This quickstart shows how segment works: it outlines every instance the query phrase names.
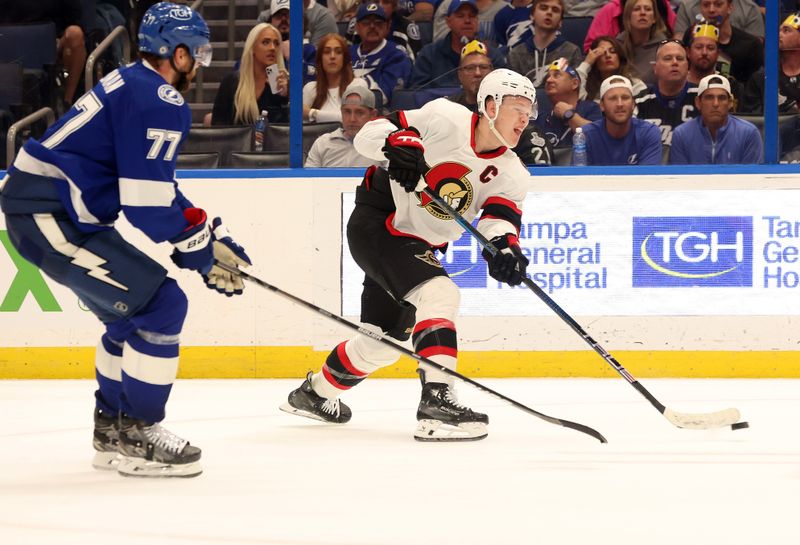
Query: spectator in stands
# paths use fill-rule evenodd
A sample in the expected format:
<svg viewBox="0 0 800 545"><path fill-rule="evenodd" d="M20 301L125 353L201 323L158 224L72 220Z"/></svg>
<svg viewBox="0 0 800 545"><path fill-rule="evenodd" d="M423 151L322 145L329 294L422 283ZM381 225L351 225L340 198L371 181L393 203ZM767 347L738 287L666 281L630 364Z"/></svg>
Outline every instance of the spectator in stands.
<svg viewBox="0 0 800 545"><path fill-rule="evenodd" d="M478 31L476 37L488 45L497 46L498 42L495 36L495 28L494 23L496 15L508 4L503 0L477 0L475 2L478 12ZM444 38L448 32L448 26L446 20L447 15L450 13L450 6L454 1L457 5L459 0L441 0L436 7L433 23L433 39L438 40Z"/></svg>
<svg viewBox="0 0 800 545"><path fill-rule="evenodd" d="M281 36L277 28L267 23L258 23L249 33L245 42L239 69L224 77L220 84L214 103L212 114L212 125L249 125L255 123L262 110L268 111L268 122L288 123L288 87L289 77L281 51ZM278 65L277 93L273 93L268 82L266 67L274 64Z"/></svg>
<svg viewBox="0 0 800 545"><path fill-rule="evenodd" d="M655 0L628 0L625 5L623 17L624 29L618 37L629 61L640 75L645 83L654 83L652 68L655 58L656 51L660 43L667 39L668 33L660 14L656 8Z"/></svg>
<svg viewBox="0 0 800 545"><path fill-rule="evenodd" d="M670 146L674 128L684 122L694 118L697 114L695 106L696 88L687 81L688 65L686 51L682 43L676 40L668 40L658 47L656 54L656 60L653 70L657 81L636 97L637 117L650 122L659 127L663 145Z"/></svg>
<svg viewBox="0 0 800 545"><path fill-rule="evenodd" d="M412 21L402 15L398 9L398 0L380 0L380 4L383 8L389 23L387 40L396 43L399 47L405 51L412 63L422 46L419 27ZM360 43L360 38L356 31L356 19L351 19L347 29L347 38L352 44L356 44Z"/></svg>
<svg viewBox="0 0 800 545"><path fill-rule="evenodd" d="M459 93L447 97L452 101L461 104L474 112L478 112L477 95L480 84L488 73L494 69L485 44L477 40L472 40L461 49L458 77L461 88Z"/></svg>
<svg viewBox="0 0 800 545"><path fill-rule="evenodd" d="M564 7L563 0L534 0L530 12L532 24L531 30L515 45L508 51L508 66L515 71L529 78L537 88L542 86L547 75L549 66L558 58L565 58L570 66L578 66L583 58L578 46L565 40L558 31L561 27Z"/></svg>
<svg viewBox="0 0 800 545"><path fill-rule="evenodd" d="M783 122L779 126L780 156L780 163L786 163L796 164L800 163L800 116L795 115Z"/></svg>
<svg viewBox="0 0 800 545"><path fill-rule="evenodd" d="M72 105L75 99L76 91L83 78L86 59L85 34L80 25L82 14L82 7L81 0L11 0L3 2L0 6L0 24L19 24L47 22L51 21L55 23L57 39L57 55L67 74L63 92L63 100L67 109Z"/></svg>
<svg viewBox="0 0 800 545"><path fill-rule="evenodd" d="M325 35L331 33L337 33L338 29L334 16L323 4L319 4L314 0L303 0L304 8L304 14L307 20L306 33L308 40L311 44L316 44ZM259 23L263 22L268 23L271 21L272 4L270 9L262 11L258 18Z"/></svg>
<svg viewBox="0 0 800 545"><path fill-rule="evenodd" d="M616 36L624 30L624 8L626 4L626 0L609 0L607 4L598 11L586 35L583 46L584 51L588 51L595 38L605 35ZM660 17L665 24L670 33L675 23L675 14L672 10L668 0L658 0L657 7Z"/></svg>
<svg viewBox="0 0 800 545"><path fill-rule="evenodd" d="M695 100L700 116L679 126L674 130L670 152L670 164L726 164L761 163L763 159L763 148L761 136L755 125L730 114L733 98L729 82L723 75L711 74L702 79L698 87L698 94Z"/></svg>
<svg viewBox="0 0 800 545"><path fill-rule="evenodd" d="M751 0L733 0L731 7L730 20L731 25L763 40L764 36L764 20L756 4ZM676 39L683 39L687 31L696 24L697 16L702 13L701 4L705 1L719 4L718 11L725 7L725 0L684 0L680 4L674 29ZM712 19L706 19L713 23Z"/></svg>
<svg viewBox="0 0 800 545"><path fill-rule="evenodd" d="M436 6L437 0L405 0L405 8L401 3L401 12L411 20L415 22L432 22Z"/></svg>
<svg viewBox="0 0 800 545"><path fill-rule="evenodd" d="M732 0L703 0L700 4L701 14L706 21L715 22L720 31L718 42L720 52L717 67L719 73L726 76L732 76L741 82L745 82L763 65L764 57L763 45L760 39L739 28L732 26L730 17L733 11L733 5Z"/></svg>
<svg viewBox="0 0 800 545"><path fill-rule="evenodd" d="M800 102L800 13L789 15L782 23L779 31L778 98L778 109L781 114L797 113ZM764 92L765 72L762 66L747 82L739 110L757 114L763 114L764 108Z"/></svg>
<svg viewBox="0 0 800 545"><path fill-rule="evenodd" d="M481 82L493 69L486 45L481 42L475 40L462 47L458 76L461 87L460 92L447 98L466 107L476 113L478 112L477 93ZM539 128L534 123L530 123L520 137L519 143L513 150L524 163L530 165L552 164L552 149Z"/></svg>
<svg viewBox="0 0 800 545"><path fill-rule="evenodd" d="M305 163L305 167L366 167L375 165L376 161L361 155L357 152L353 144L354 137L366 123L377 116L375 96L367 87L359 83L352 83L344 90L341 111L342 127L321 136L312 145Z"/></svg>
<svg viewBox="0 0 800 545"><path fill-rule="evenodd" d="M361 0L328 0L327 9L333 14L334 18L337 22L346 22L351 20L354 18Z"/></svg>
<svg viewBox="0 0 800 545"><path fill-rule="evenodd" d="M719 29L712 25L704 22L694 26L689 40L684 40L686 47L689 64L689 71L686 80L693 84L699 84L700 80L706 76L716 72L716 65L719 53L718 43L719 35Z"/></svg>
<svg viewBox="0 0 800 545"><path fill-rule="evenodd" d="M460 60L460 52L465 44L477 38L478 30L478 11L476 0L454 0L450 3L446 20L450 31L445 37L423 47L418 56L414 65L408 87L412 89L443 87L458 87L457 73ZM488 46L488 52L494 68L506 68L506 62L502 54L495 48Z"/></svg>
<svg viewBox="0 0 800 545"><path fill-rule="evenodd" d="M313 122L328 122L341 121L341 96L345 89L354 81L367 87L366 81L360 78L354 78L352 63L347 42L340 34L328 34L322 38L317 46L316 65L316 80L308 83L303 88L303 117L305 121Z"/></svg>
<svg viewBox="0 0 800 545"><path fill-rule="evenodd" d="M281 46L281 52L287 66L290 61L290 0L271 0L268 22L280 31L282 41ZM315 42L309 42L308 32L304 32L302 52L303 60L303 82L307 83L311 81L315 78L315 61L316 53ZM304 30L306 29L308 22L307 16L304 13ZM337 32L338 28L333 31Z"/></svg>
<svg viewBox="0 0 800 545"><path fill-rule="evenodd" d="M613 75L602 81L600 89L600 107L604 115L603 118L583 126L583 131L586 136L587 148L587 165L659 165L663 156L659 129L651 123L633 117L634 106L632 82L622 75Z"/></svg>
<svg viewBox="0 0 800 545"><path fill-rule="evenodd" d="M384 104L389 104L394 88L409 80L412 64L407 54L396 44L385 39L388 29L388 20L385 12L380 4L372 2L359 5L356 17L356 29L360 39L360 44L351 46L350 52L355 76L362 78L368 83L370 89L379 90L383 97Z"/></svg>
<svg viewBox="0 0 800 545"><path fill-rule="evenodd" d="M565 17L594 17L607 2L607 0L565 0Z"/></svg>
<svg viewBox="0 0 800 545"><path fill-rule="evenodd" d="M686 80L695 87L705 76L717 73L717 62L719 55L718 39L719 35L719 29L713 25L703 22L694 26L690 33L686 34L684 40L686 47L689 64L689 71ZM728 78L734 98L731 110L736 111L736 101L743 96L743 85L730 75Z"/></svg>
<svg viewBox="0 0 800 545"><path fill-rule="evenodd" d="M538 114L536 123L544 133L551 146L555 148L571 146L573 130L601 118L602 114L598 105L592 101L579 100L580 77L564 58L553 61L549 69L544 89L552 105L552 110L545 115Z"/></svg>
<svg viewBox="0 0 800 545"><path fill-rule="evenodd" d="M511 2L498 11L494 19L494 37L499 47L505 52L510 48L517 44L523 36L532 27L531 14L532 4L531 0L511 0Z"/></svg>
<svg viewBox="0 0 800 545"><path fill-rule="evenodd" d="M593 41L587 54L576 70L581 79L580 98L584 100L592 100L600 104L600 88L603 81L612 75L623 75L631 82L634 96L648 88L629 63L621 44L614 38L610 36L600 36Z"/></svg>

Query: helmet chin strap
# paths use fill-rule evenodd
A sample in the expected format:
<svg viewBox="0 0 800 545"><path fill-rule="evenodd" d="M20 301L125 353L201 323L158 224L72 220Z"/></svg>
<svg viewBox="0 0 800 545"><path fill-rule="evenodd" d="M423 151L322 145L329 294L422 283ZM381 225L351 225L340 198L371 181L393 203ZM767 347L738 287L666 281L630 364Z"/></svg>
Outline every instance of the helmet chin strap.
<svg viewBox="0 0 800 545"><path fill-rule="evenodd" d="M513 148L511 147L505 139L499 132L495 127L495 121L499 115L499 110L500 106L498 104L494 118L487 115L487 119L489 124L489 128L491 132L500 142L504 146L509 149Z"/></svg>

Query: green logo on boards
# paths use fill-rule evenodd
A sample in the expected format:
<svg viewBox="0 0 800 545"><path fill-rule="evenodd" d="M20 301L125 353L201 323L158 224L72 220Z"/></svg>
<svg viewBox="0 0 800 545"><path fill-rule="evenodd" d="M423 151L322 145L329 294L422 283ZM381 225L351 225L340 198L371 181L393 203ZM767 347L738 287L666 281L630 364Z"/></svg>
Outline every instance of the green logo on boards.
<svg viewBox="0 0 800 545"><path fill-rule="evenodd" d="M0 241L16 267L17 272L4 298L0 304L0 312L18 312L29 292L35 299L43 312L58 312L63 311L44 280L38 268L24 259L16 250L10 241L6 230L0 230Z"/></svg>

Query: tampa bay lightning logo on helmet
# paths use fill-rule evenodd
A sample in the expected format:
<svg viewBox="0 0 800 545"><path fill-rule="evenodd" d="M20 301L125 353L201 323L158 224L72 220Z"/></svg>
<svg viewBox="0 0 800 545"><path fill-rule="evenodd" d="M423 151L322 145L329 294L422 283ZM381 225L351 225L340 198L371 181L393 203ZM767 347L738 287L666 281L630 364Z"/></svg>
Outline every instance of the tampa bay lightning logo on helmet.
<svg viewBox="0 0 800 545"><path fill-rule="evenodd" d="M211 58L211 46L209 42L210 33L207 24L199 14L187 6L180 5L169 2L159 2L150 7L144 15L138 32L139 51L156 55L160 57L171 57L177 47L182 45L188 48L194 59L202 66L209 66Z"/></svg>

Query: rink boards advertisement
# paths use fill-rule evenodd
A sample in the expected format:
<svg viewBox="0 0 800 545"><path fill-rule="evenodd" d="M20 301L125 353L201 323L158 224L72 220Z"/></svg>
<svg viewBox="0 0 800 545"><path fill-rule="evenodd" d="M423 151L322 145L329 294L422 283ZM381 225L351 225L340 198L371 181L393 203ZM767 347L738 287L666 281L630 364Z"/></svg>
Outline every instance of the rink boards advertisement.
<svg viewBox="0 0 800 545"><path fill-rule="evenodd" d="M800 207L783 191L651 191L555 192L529 193L525 201L519 242L530 263L527 270L534 282L570 314L635 316L796 315L800 313L796 295L800 286ZM467 232L438 258L461 290L461 314L467 316L538 316L553 312L523 286L511 288L490 278L477 241ZM344 314L358 316L362 275L345 245L343 249L342 304ZM345 221L353 207L353 194L344 194L343 215Z"/></svg>
<svg viewBox="0 0 800 545"><path fill-rule="evenodd" d="M796 294L800 288L800 210L794 177L708 175L646 178L536 176L532 181L520 236L533 280L605 347L642 376L795 376L800 315ZM245 175L210 171L204 176L181 179L181 191L213 216L220 216L254 261L250 273L321 308L358 322L362 273L349 256L344 230L359 177L266 177L258 170ZM187 294L190 309L181 336L181 374L196 377L298 377L321 365L331 348L352 334L333 321L249 283L242 297L226 298L207 288L197 273L176 268L170 259L171 244L154 244L122 218L117 224L122 235L164 266ZM490 278L476 242L466 235L453 243L441 260L461 289L462 307L458 322L460 367L476 376L600 376L614 372L528 289L504 287ZM93 376L93 351L104 328L76 296L23 260L12 247L0 213L0 378L76 378ZM415 376L409 360L404 359L379 373L386 377ZM649 190L638 190L644 180Z"/></svg>

